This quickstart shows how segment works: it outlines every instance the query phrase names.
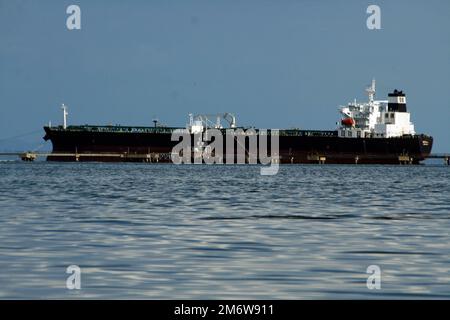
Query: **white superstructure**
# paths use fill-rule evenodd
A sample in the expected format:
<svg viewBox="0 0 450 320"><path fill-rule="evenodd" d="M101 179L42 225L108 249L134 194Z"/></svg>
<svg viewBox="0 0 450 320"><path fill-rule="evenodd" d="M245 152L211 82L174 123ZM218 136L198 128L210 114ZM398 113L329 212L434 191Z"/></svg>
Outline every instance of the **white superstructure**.
<svg viewBox="0 0 450 320"><path fill-rule="evenodd" d="M375 80L372 80L371 86L366 89L369 98L369 102L360 103L354 102L338 108L343 117L338 128L338 136L344 138L362 138L367 137L382 138L399 137L405 135L415 135L414 126L410 119L410 114L406 108L406 99L405 94L401 91L396 90L388 95L388 100L374 100L375 94Z"/></svg>

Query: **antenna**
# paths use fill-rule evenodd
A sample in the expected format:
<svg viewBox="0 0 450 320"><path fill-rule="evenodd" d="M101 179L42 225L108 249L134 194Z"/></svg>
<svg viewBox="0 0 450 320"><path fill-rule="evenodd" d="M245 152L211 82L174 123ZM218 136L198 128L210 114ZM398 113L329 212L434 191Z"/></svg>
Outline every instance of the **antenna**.
<svg viewBox="0 0 450 320"><path fill-rule="evenodd" d="M64 102L61 107L61 108L63 111L63 128L66 129L67 127L67 114L68 116L67 106L64 105Z"/></svg>
<svg viewBox="0 0 450 320"><path fill-rule="evenodd" d="M366 88L366 93L367 93L369 98L369 102L372 103L374 99L374 97L376 90L376 83L375 79L372 79L371 86Z"/></svg>

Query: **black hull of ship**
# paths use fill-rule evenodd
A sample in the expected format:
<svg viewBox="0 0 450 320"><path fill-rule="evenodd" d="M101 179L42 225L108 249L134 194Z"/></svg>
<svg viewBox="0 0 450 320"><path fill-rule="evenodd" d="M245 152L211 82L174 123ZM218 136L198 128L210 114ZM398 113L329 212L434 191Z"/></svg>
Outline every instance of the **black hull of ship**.
<svg viewBox="0 0 450 320"><path fill-rule="evenodd" d="M338 164L418 164L430 154L433 141L432 137L424 135L407 136L395 138L339 138L336 131L308 131L297 131L296 134L279 134L279 163L315 163ZM171 141L171 130L167 129L163 132L127 132L110 130L106 132L98 132L66 129L45 127L46 135L44 140L51 140L53 147L52 154L47 157L47 161L86 161L109 162L153 162L163 163L172 162L171 157L172 149L179 141ZM234 164L238 159L234 154ZM245 149L249 150L247 140Z"/></svg>

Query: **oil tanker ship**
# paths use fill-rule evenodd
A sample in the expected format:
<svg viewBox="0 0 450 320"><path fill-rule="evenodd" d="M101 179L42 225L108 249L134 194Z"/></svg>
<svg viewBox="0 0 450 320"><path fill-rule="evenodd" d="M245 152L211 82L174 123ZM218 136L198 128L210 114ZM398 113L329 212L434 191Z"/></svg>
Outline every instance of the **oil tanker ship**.
<svg viewBox="0 0 450 320"><path fill-rule="evenodd" d="M251 135L262 133L268 137L277 136L277 151L270 151L272 156L276 153L276 158L279 163L373 164L418 164L430 154L434 138L428 135L416 133L406 106L406 96L402 91L396 90L388 94L388 100L374 100L375 92L375 79L366 90L368 101L360 103L355 101L339 108L340 119L335 130L302 130L298 129L268 130L238 127L235 116L229 113L210 115L190 115L189 123L184 127L166 127L154 120L154 125L145 127L127 126L67 125L67 109L63 104L63 126L45 126L45 140L51 140L53 148L52 153L47 157L47 161L105 161L173 162L174 156L174 148L180 142L172 137L174 133L180 132L194 137L188 149L184 148L181 153L176 153L191 161L199 154L204 154L210 146L199 137L206 136L213 128L225 136L231 134L233 139L223 139L223 150L233 150L231 155L226 153L221 163L234 163L239 156L237 150L244 150L244 163L250 163L254 160L259 161L258 154L259 142L254 149L251 145ZM228 128L223 128L220 120L228 122ZM238 135L244 135L244 139L238 139Z"/></svg>

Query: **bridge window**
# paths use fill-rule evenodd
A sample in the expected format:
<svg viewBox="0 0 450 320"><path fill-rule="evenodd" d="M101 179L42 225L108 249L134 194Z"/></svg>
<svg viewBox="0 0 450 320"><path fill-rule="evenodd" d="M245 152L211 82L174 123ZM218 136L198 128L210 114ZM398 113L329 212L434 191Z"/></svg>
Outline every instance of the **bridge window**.
<svg viewBox="0 0 450 320"><path fill-rule="evenodd" d="M348 131L348 137L352 137L352 132L350 131Z"/></svg>

